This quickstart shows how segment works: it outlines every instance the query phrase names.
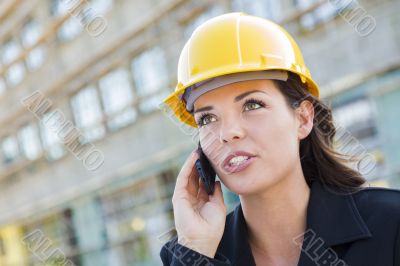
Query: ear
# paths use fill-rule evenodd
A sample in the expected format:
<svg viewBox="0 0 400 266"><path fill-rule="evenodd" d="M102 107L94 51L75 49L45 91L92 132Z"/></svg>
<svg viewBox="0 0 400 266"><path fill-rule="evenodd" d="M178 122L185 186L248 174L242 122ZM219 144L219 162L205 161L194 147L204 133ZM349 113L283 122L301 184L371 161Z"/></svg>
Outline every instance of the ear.
<svg viewBox="0 0 400 266"><path fill-rule="evenodd" d="M298 122L298 136L299 140L305 139L310 133L313 127L314 112L314 108L312 103L308 100L305 100L301 102L301 103L296 109L296 115Z"/></svg>

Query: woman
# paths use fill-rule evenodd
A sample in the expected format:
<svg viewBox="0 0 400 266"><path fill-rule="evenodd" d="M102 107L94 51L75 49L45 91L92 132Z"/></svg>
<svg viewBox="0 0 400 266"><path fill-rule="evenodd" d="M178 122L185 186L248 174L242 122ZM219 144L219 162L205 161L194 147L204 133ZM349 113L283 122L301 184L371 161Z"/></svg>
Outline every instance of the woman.
<svg viewBox="0 0 400 266"><path fill-rule="evenodd" d="M281 27L267 20L241 13L230 13L211 19L196 29L182 51L178 66L178 84L176 90L165 101L181 121L198 129L202 149L220 179L228 189L239 195L240 204L227 216L220 182L216 181L214 194L208 194L194 167L199 154L195 149L185 162L178 176L172 200L177 236L164 245L160 253L163 265L335 265L384 266L400 265L400 190L365 187L365 180L359 172L350 168L345 164L351 159L334 151L333 140L336 131L332 119L331 110L319 100L319 89L304 64L301 52L292 37Z"/></svg>

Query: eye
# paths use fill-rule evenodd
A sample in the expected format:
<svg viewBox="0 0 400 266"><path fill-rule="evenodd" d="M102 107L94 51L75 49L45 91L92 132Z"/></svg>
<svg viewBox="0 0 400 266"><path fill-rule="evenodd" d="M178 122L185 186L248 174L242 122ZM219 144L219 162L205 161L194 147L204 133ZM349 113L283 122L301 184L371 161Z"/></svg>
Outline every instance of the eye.
<svg viewBox="0 0 400 266"><path fill-rule="evenodd" d="M258 109L262 107L265 107L265 103L259 100L252 98L249 99L247 99L244 104L245 108L244 107L245 111ZM247 106L250 109L246 109Z"/></svg>
<svg viewBox="0 0 400 266"><path fill-rule="evenodd" d="M255 99L256 98L248 98L243 105L244 107L244 111L246 111L255 110L266 106L266 105L263 101ZM213 117L210 113L206 112L204 114L203 112L199 118L198 118L196 122L199 126L200 127L204 126L212 122L216 121L215 117Z"/></svg>
<svg viewBox="0 0 400 266"><path fill-rule="evenodd" d="M210 122L215 121L215 118L211 116L211 114L206 112L202 114L201 115L197 121L196 121L197 123L200 127L206 125ZM212 120L210 119L214 118L214 120Z"/></svg>

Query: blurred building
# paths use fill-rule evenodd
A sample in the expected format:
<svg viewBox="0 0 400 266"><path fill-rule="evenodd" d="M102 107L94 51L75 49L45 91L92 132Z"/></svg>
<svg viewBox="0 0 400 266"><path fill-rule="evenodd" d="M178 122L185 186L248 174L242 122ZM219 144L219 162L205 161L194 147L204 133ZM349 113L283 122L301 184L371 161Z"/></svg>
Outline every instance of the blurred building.
<svg viewBox="0 0 400 266"><path fill-rule="evenodd" d="M322 98L334 109L336 124L341 127L338 143L361 156L369 154L375 159L373 167L361 165L371 185L400 187L400 126L397 122L400 111L400 32L399 1L390 0L330 1L304 0L233 0L199 1L189 0L145 1L111 0L1 0L0 6L0 266L33 265L53 265L57 260L69 265L160 265L159 252L164 238L173 227L171 196L180 167L196 144L192 133L175 124L159 107L161 100L173 90L175 85L177 60L181 49L195 27L209 18L229 11L241 11L269 18L280 23L294 35L300 46L313 76L322 88ZM225 190L230 210L237 201L237 197ZM74 136L67 144L59 136ZM75 126L81 134L73 135Z"/></svg>

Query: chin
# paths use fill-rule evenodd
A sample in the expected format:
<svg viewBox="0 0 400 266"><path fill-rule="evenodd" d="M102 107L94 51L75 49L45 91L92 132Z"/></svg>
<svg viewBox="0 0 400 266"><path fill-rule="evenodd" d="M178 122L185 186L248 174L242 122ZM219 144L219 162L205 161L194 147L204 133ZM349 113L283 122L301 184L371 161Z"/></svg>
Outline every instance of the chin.
<svg viewBox="0 0 400 266"><path fill-rule="evenodd" d="M275 184L279 182L280 178L270 179L266 177L275 175L267 175L263 177L258 176L258 178L255 178L254 175L249 176L245 176L237 174L238 175L225 175L220 178L223 184L231 191L236 194L241 195L249 195L262 193L266 191Z"/></svg>
<svg viewBox="0 0 400 266"><path fill-rule="evenodd" d="M239 177L235 177L227 176L223 178L221 178L223 184L231 191L236 194L241 195L245 195L256 194L261 192L267 190L270 185L269 182L265 182L265 180L258 180L253 178ZM228 178L229 180L228 182L224 182L225 178Z"/></svg>

